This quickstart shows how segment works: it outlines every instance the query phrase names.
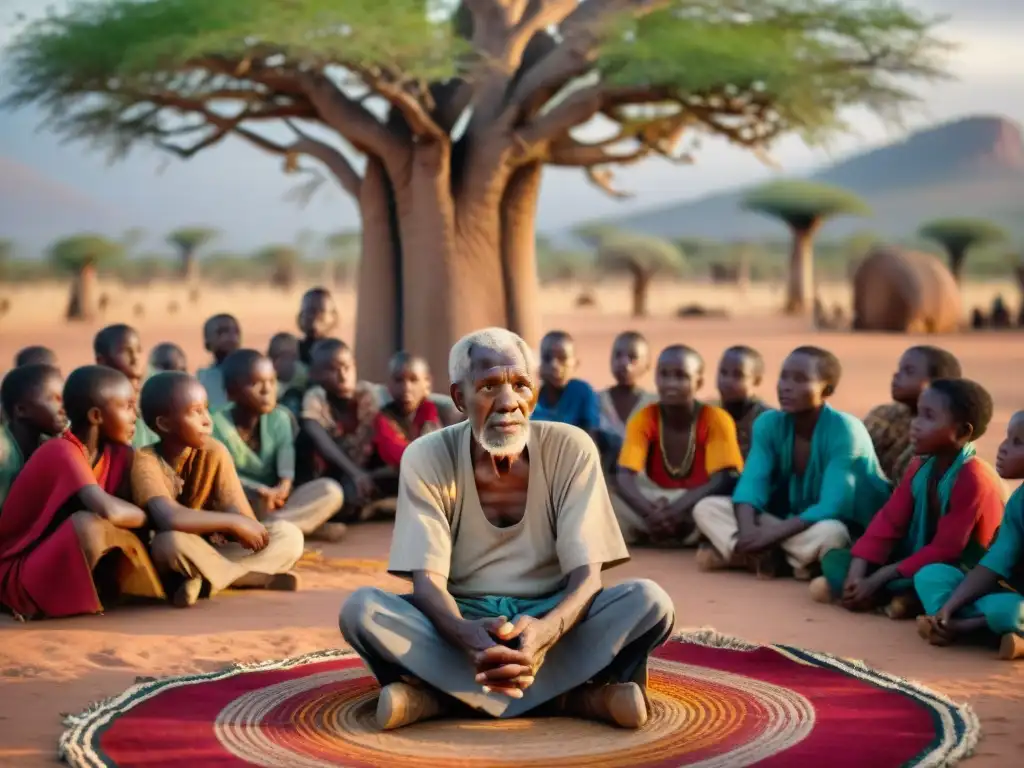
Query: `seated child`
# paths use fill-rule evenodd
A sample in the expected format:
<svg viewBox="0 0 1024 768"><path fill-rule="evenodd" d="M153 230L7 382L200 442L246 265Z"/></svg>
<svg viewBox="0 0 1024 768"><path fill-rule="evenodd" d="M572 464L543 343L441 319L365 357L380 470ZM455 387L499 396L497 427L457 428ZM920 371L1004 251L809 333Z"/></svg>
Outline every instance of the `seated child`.
<svg viewBox="0 0 1024 768"><path fill-rule="evenodd" d="M864 420L883 471L894 486L902 479L910 462L914 457L914 452L910 444L910 424L916 413L919 396L932 379L956 379L962 376L960 362L951 353L933 346L915 346L906 350L901 357L891 383L892 403L878 406L871 410Z"/></svg>
<svg viewBox="0 0 1024 768"><path fill-rule="evenodd" d="M753 568L761 577L774 577L783 555L797 578L809 580L827 551L847 547L889 497L890 488L878 464L867 430L859 419L831 408L826 401L833 395L841 377L841 364L833 354L817 347L805 346L796 348L785 361L778 382L779 411L767 410L754 423L750 451L733 496L733 509L708 504L694 511L695 523L710 543L698 551L698 566L707 571L742 564Z"/></svg>
<svg viewBox="0 0 1024 768"><path fill-rule="evenodd" d="M22 348L16 355L14 359L14 367L21 367L29 365L47 365L59 369L58 360L56 354L50 349L44 346L37 345L33 345Z"/></svg>
<svg viewBox="0 0 1024 768"><path fill-rule="evenodd" d="M916 455L892 496L870 522L864 535L849 549L832 549L822 559L823 575L811 582L811 596L822 603L837 599L851 611L869 610L883 604L889 618L904 618L918 612L912 579L923 567L937 563L973 568L987 549L1003 516L1004 487L993 469L977 455L972 441L984 435L992 415L992 399L980 385L964 379L936 379L921 393L911 427L911 446Z"/></svg>
<svg viewBox="0 0 1024 768"><path fill-rule="evenodd" d="M1006 506L1001 525L993 543L978 565L967 572L950 564L932 564L921 569L914 577L914 586L927 615L918 617L918 633L934 645L947 645L977 633L991 633L1001 638L999 657L1008 660L1024 657L1024 526L1024 486L1020 486L1011 496ZM1000 476L1007 480L1024 480L1024 411L1017 411L1009 423L1006 437L997 450L996 468Z"/></svg>
<svg viewBox="0 0 1024 768"><path fill-rule="evenodd" d="M376 418L374 445L378 456L385 466L393 469L396 479L402 456L407 446L418 437L441 428L442 424L437 406L428 397L432 379L425 359L404 352L397 352L390 361L388 388L390 400L382 406Z"/></svg>
<svg viewBox="0 0 1024 768"><path fill-rule="evenodd" d="M141 341L137 331L130 326L123 324L115 324L104 328L95 335L93 344L96 363L117 370L128 378L136 392L136 404L144 378L144 368ZM135 430L131 445L137 449L154 443L158 437L147 427L141 418L137 418Z"/></svg>
<svg viewBox="0 0 1024 768"><path fill-rule="evenodd" d="M210 411L214 412L227 405L228 401L220 366L229 355L241 347L241 330L237 319L229 314L218 314L211 317L203 324L204 347L213 355L212 365L197 370L196 377L208 393Z"/></svg>
<svg viewBox="0 0 1024 768"><path fill-rule="evenodd" d="M641 388L637 382L650 370L650 351L648 343L643 335L635 331L628 331L618 335L614 341L611 354L611 370L616 383L598 394L599 410L598 444L602 455L602 462L607 474L614 478L614 473L608 471L614 469L625 437L626 425L632 415L645 406L658 400L656 395Z"/></svg>
<svg viewBox="0 0 1024 768"><path fill-rule="evenodd" d="M551 331L541 339L539 375L542 383L537 402L531 418L538 421L551 421L571 424L589 433L596 439L600 420L598 398L592 387L581 379L573 378L578 362L572 337L564 331Z"/></svg>
<svg viewBox="0 0 1024 768"><path fill-rule="evenodd" d="M162 342L152 349L149 358L149 367L147 378L159 372L170 371L187 372L187 362L185 353L178 345L170 342Z"/></svg>
<svg viewBox="0 0 1024 768"><path fill-rule="evenodd" d="M753 424L757 417L770 408L754 394L762 381L764 370L764 362L760 353L748 346L739 345L726 349L719 364L717 379L721 407L731 416L736 426L737 438L742 456L746 458L750 450L750 443Z"/></svg>
<svg viewBox="0 0 1024 768"><path fill-rule="evenodd" d="M271 360L255 350L241 349L229 355L221 365L230 405L213 415L214 436L227 447L242 485L259 520L283 520L293 523L306 535L338 542L345 534L345 524L328 522L342 508L343 498L341 485L327 478L312 481L298 488L293 488L296 455L294 441L298 430L294 415L277 405L277 380Z"/></svg>
<svg viewBox="0 0 1024 768"><path fill-rule="evenodd" d="M59 435L65 430L67 422L62 399L63 380L57 368L46 364L27 364L8 371L0 384L0 412L4 416L0 428L0 512L4 509L5 500L15 479L45 437Z"/></svg>
<svg viewBox="0 0 1024 768"><path fill-rule="evenodd" d="M129 381L120 373L104 366L85 366L70 373L62 396L72 426L59 437L46 441L33 454L11 488L0 518L0 605L22 619L53 618L101 612L123 593L162 599L163 591L141 540L129 530L145 524L144 512L119 496L127 496L133 453L129 445L135 420L134 391Z"/></svg>
<svg viewBox="0 0 1024 768"><path fill-rule="evenodd" d="M676 546L696 543L698 534L694 521L697 509L710 505L731 513L730 493L743 466L732 421L722 409L699 402L695 397L703 384L703 361L695 349L676 344L665 349L657 359L656 382L659 400L642 408L630 418L618 462L617 492L612 494L613 505L626 543L650 543L662 546Z"/></svg>
<svg viewBox="0 0 1024 768"><path fill-rule="evenodd" d="M358 518L376 499L394 497L397 491L396 478L375 477L373 465L375 454L376 420L381 407L376 386L358 380L355 360L348 346L338 339L324 339L315 345L310 370L311 387L305 394L300 418L301 432L296 444L298 468L297 479L300 484L319 477L329 477L342 484L345 500L342 517L347 520Z"/></svg>
<svg viewBox="0 0 1024 768"><path fill-rule="evenodd" d="M309 368L312 364L312 349L318 341L329 338L338 325L338 311L332 295L328 289L321 287L309 289L302 297L297 322L303 337L299 344L299 361Z"/></svg>
<svg viewBox="0 0 1024 768"><path fill-rule="evenodd" d="M298 576L291 570L303 553L303 533L293 524L279 519L262 524L255 517L226 448L212 436L212 424L205 390L196 378L180 372L159 373L147 381L141 393L141 411L150 428L158 435L160 441L137 452L132 473L132 492L135 502L147 513L150 523L158 531L151 541L151 555L158 571L164 577L166 591L176 607L192 606L205 590L210 595L231 586L293 591L299 588Z"/></svg>
<svg viewBox="0 0 1024 768"><path fill-rule="evenodd" d="M301 409L302 398L308 385L308 372L305 365L299 361L299 340L295 335L283 332L274 335L270 340L267 355L273 364L277 378L277 392L278 402L297 417Z"/></svg>

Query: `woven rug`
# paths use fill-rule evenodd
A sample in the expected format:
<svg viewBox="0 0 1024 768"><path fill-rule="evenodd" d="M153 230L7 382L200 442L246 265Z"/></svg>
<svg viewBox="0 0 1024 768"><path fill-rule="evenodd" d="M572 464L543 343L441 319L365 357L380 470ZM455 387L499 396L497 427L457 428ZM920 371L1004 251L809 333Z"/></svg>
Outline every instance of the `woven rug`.
<svg viewBox="0 0 1024 768"><path fill-rule="evenodd" d="M269 768L319 768L327 766L418 768L477 766L607 766L777 766L884 767L952 765L968 755L979 737L979 723L971 710L912 683L842 659L783 646L757 646L704 629L681 633L660 649L650 667L651 719L637 732L569 718L437 720L386 733L377 732L373 720L378 687L359 659L349 652L327 651L282 661L232 667L215 673L146 681L69 719L59 747L62 758L74 766L219 767L253 765Z"/></svg>

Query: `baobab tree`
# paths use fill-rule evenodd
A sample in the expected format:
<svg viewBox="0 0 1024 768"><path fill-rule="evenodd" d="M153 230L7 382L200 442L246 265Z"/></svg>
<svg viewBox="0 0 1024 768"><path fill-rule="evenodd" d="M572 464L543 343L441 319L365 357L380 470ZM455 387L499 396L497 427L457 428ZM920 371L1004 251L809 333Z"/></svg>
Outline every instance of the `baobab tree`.
<svg viewBox="0 0 1024 768"><path fill-rule="evenodd" d="M679 248L669 241L659 238L627 233L606 235L601 241L597 256L597 265L608 272L626 272L632 279L631 291L632 299L632 316L636 318L646 317L648 313L648 296L651 283L655 275L662 273L678 272L684 266L684 257Z"/></svg>
<svg viewBox="0 0 1024 768"><path fill-rule="evenodd" d="M180 275L183 280L189 283L197 282L199 275L197 255L199 250L212 241L219 235L218 230L212 228L197 226L185 227L172 231L167 237L167 242L178 250L180 258Z"/></svg>
<svg viewBox="0 0 1024 768"><path fill-rule="evenodd" d="M1008 235L1003 228L988 220L976 218L944 218L934 220L923 225L919 231L919 236L939 243L948 255L950 269L957 283L961 282L963 267L968 252L975 247L1007 241Z"/></svg>
<svg viewBox="0 0 1024 768"><path fill-rule="evenodd" d="M488 325L506 325L534 343L539 331L534 219L543 166L581 167L592 182L613 193L609 168L655 156L689 160L684 140L702 133L723 137L741 147L760 152L782 133L799 132L815 140L842 129L841 110L858 105L887 113L910 100L905 78L938 74L944 49L932 36L934 22L889 0L584 0L465 0L444 17L446 5L415 0L333 3L316 0L84 0L25 28L9 48L8 85L13 105L37 105L49 112L55 129L66 136L105 142L116 155L145 142L187 159L233 136L280 158L289 173L324 171L359 203L363 236L356 343L362 375L382 378L391 352L399 346L422 353L436 370L445 370L449 345L465 331ZM603 117L606 134L585 136L574 129Z"/></svg>
<svg viewBox="0 0 1024 768"><path fill-rule="evenodd" d="M90 234L80 234L61 239L49 247L48 258L56 270L73 275L65 318L70 321L86 321L94 319L99 313L98 267L120 259L124 253L123 244L100 235Z"/></svg>
<svg viewBox="0 0 1024 768"><path fill-rule="evenodd" d="M780 220L788 226L792 235L792 246L784 311L788 314L810 314L814 305L813 248L814 238L823 223L837 215L868 214L869 210L865 203L854 194L832 186L801 180L785 180L769 183L753 190L743 199L743 207Z"/></svg>

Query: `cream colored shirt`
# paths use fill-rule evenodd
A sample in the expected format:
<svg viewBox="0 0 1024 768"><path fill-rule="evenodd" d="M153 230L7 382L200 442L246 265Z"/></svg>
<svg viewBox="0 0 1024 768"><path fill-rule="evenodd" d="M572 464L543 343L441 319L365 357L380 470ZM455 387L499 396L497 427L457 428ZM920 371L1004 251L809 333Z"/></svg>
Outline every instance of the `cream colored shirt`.
<svg viewBox="0 0 1024 768"><path fill-rule="evenodd" d="M481 508L470 454L471 430L467 421L418 438L406 450L402 459L395 525L390 553L389 572L408 579L417 570L431 571L447 577L449 593L461 597L493 595L530 598L551 594L563 586L569 571L593 563L609 569L630 559L610 501L595 443L584 431L567 424L533 421L527 449L530 460L526 513L518 524L501 529L488 521Z"/></svg>

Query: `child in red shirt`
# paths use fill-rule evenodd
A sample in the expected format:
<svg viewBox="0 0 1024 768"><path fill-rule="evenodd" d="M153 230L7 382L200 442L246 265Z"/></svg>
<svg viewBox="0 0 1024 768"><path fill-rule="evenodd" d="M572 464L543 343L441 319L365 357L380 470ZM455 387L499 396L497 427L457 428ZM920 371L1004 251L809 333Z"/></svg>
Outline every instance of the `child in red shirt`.
<svg viewBox="0 0 1024 768"><path fill-rule="evenodd" d="M437 407L429 398L432 380L428 366L423 358L404 352L398 352L390 360L387 387L392 400L382 406L376 418L374 444L378 456L383 464L397 471L406 447L414 440L422 435L441 428L442 423Z"/></svg>

